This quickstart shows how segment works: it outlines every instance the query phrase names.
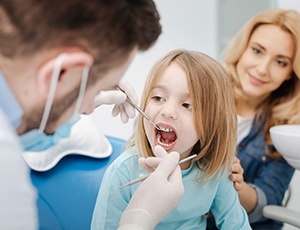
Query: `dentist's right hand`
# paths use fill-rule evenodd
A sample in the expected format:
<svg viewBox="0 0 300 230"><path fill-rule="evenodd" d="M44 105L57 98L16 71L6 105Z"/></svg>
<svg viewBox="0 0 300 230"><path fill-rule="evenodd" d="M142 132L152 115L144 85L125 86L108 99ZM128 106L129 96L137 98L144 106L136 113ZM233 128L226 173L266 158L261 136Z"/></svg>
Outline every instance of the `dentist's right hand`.
<svg viewBox="0 0 300 230"><path fill-rule="evenodd" d="M127 97L135 104L138 104L139 100L137 95L132 85L124 78L123 78L119 81L118 86L121 90L118 89L112 90L101 91L96 97L95 100L95 107L97 107L103 104L110 105L115 105L113 108L112 112L112 116L115 117L119 115L120 115L121 120L123 123L127 123L131 117L132 120L135 116L135 108L133 107L126 101Z"/></svg>
<svg viewBox="0 0 300 230"><path fill-rule="evenodd" d="M179 154L176 152L167 153L161 146L156 146L154 149L154 154L158 157L141 158L139 161L140 165L147 171L153 171L151 175L141 184L134 194L122 216L119 225L119 230L131 229L138 230L136 229L150 230L154 229L157 224L171 211L177 206L184 192L180 167L178 166L179 158Z"/></svg>

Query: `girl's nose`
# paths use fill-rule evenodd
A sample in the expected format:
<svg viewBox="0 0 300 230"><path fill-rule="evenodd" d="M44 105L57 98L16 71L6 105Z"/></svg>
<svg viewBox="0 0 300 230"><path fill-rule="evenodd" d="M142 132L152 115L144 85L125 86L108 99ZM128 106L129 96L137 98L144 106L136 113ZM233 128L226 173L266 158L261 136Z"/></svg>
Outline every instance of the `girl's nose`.
<svg viewBox="0 0 300 230"><path fill-rule="evenodd" d="M174 105L170 104L165 104L162 110L162 112L163 116L167 118L168 119L177 119L177 114L176 107Z"/></svg>

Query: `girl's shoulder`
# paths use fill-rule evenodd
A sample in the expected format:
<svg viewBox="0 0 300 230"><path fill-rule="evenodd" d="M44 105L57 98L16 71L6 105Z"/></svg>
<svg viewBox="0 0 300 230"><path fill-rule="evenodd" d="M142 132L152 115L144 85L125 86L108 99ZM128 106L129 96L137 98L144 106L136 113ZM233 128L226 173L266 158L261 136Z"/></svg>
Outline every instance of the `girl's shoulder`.
<svg viewBox="0 0 300 230"><path fill-rule="evenodd" d="M136 150L137 149L133 147L128 149L127 149L117 157L111 165L110 164L106 172L111 175L112 179L114 177L116 177L120 179L117 179L123 181L119 185L125 184L126 183L133 179L137 178L141 173L145 173L141 166L139 166L138 162L139 156ZM119 178L123 178L122 180Z"/></svg>
<svg viewBox="0 0 300 230"><path fill-rule="evenodd" d="M138 162L139 154L137 152L135 147L132 147L125 150L117 157L113 163L114 167L115 167L119 168L124 166L127 165L137 164Z"/></svg>
<svg viewBox="0 0 300 230"><path fill-rule="evenodd" d="M230 172L228 166L224 166L219 168L216 172L215 174L208 178L207 179L207 175L204 169L202 168L201 170L201 166L199 167L194 163L192 167L191 168L187 170L182 174L183 178L189 178L193 177L195 179L192 179L203 185L204 184L211 186L217 185L224 182L224 181L228 181L229 179Z"/></svg>

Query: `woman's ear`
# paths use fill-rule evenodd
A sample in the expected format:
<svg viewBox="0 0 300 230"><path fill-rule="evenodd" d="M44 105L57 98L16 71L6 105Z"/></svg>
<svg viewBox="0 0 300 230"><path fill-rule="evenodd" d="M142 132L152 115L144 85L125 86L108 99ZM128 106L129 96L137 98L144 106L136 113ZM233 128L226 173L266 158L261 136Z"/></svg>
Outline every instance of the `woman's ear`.
<svg viewBox="0 0 300 230"><path fill-rule="evenodd" d="M57 56L50 59L45 62L38 68L37 75L37 91L38 89L40 95L43 97L47 98L51 82L51 80L56 61L58 57L61 58L61 62L60 75L58 79L58 81L60 81L60 77L63 73L78 67L82 68L87 67L91 67L93 63L94 60L92 56L88 53L81 51L78 52L66 53L65 52L63 56Z"/></svg>

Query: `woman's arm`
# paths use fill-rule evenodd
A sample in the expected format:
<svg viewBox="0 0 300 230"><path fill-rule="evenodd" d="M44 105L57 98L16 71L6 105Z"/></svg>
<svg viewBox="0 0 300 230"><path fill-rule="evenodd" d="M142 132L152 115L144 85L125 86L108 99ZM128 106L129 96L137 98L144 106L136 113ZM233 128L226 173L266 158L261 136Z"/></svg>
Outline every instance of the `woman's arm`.
<svg viewBox="0 0 300 230"><path fill-rule="evenodd" d="M240 163L240 160L236 157L235 156L232 162L231 169L230 167L231 174L229 178L233 182L234 186L234 187L238 192L239 197L241 205L243 206L247 213L249 213L255 209L257 202L257 195L256 190L245 182L244 179L243 175L244 171Z"/></svg>
<svg viewBox="0 0 300 230"><path fill-rule="evenodd" d="M287 188L294 171L294 169L289 165L288 165L284 159L276 160L271 160L266 164L262 164L262 165L254 179L252 183L245 183L243 175L244 171L239 161L236 157L231 166L231 173L230 178L234 184L235 189L238 191L240 201L243 206L247 212L251 217L250 219L254 221L259 219L261 215L259 209L268 204L280 205L282 201L285 191Z"/></svg>
<svg viewBox="0 0 300 230"><path fill-rule="evenodd" d="M241 205L243 206L247 213L251 213L255 208L257 204L258 198L256 190L245 182L244 181L242 186L243 188L238 191L238 194Z"/></svg>

